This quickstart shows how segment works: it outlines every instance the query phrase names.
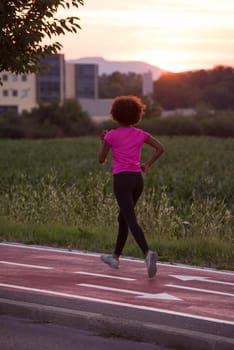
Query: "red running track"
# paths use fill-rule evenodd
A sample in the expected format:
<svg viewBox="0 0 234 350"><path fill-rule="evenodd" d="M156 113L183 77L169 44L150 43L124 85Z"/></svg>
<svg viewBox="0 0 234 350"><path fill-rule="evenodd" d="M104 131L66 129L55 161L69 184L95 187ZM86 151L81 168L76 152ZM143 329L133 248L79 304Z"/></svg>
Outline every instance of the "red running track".
<svg viewBox="0 0 234 350"><path fill-rule="evenodd" d="M118 305L170 314L188 316L194 318L230 324L234 324L234 273L209 269L195 268L183 265L175 265L158 263L158 272L155 278L149 280L143 260L122 259L118 270L114 270L101 262L99 255L95 254L42 247L0 243L0 290L19 291L27 293L83 300L114 305Z"/></svg>

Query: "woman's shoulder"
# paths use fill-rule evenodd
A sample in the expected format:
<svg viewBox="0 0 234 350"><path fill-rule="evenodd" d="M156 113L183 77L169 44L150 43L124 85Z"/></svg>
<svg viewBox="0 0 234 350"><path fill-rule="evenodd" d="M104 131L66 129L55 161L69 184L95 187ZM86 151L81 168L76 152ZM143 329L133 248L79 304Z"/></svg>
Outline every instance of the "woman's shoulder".
<svg viewBox="0 0 234 350"><path fill-rule="evenodd" d="M150 134L148 132L140 128L135 127L133 128L136 133L143 134Z"/></svg>
<svg viewBox="0 0 234 350"><path fill-rule="evenodd" d="M116 129L110 129L107 131L107 135L113 135L119 132L118 131L119 128L114 128Z"/></svg>
<svg viewBox="0 0 234 350"><path fill-rule="evenodd" d="M110 141L118 135L118 131L117 130L119 129L111 129L106 132L104 140L109 141Z"/></svg>

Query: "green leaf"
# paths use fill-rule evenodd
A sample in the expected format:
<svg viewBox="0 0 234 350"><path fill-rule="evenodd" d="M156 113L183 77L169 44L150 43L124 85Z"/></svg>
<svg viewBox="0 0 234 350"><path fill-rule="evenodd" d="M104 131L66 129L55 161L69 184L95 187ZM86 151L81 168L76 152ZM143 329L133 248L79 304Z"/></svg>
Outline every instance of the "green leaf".
<svg viewBox="0 0 234 350"><path fill-rule="evenodd" d="M55 17L59 8L77 8L85 4L83 0L52 0L48 1L40 0L15 0L0 1L0 39L1 45L0 66L0 70L12 71L22 73L27 72L34 72L40 70L39 61L39 57L43 54L54 53L61 49L62 45L58 42L56 42L46 46L43 42L46 37L51 39L53 35L64 35L68 32L78 33L76 32L82 28L79 24L80 19L74 16L58 19Z"/></svg>

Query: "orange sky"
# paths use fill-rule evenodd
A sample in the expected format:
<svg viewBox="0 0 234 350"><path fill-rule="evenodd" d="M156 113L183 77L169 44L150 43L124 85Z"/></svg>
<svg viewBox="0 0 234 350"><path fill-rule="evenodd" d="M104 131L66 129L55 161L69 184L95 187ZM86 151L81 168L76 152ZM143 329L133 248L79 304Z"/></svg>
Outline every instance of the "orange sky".
<svg viewBox="0 0 234 350"><path fill-rule="evenodd" d="M63 44L66 59L70 59L94 56L99 56L109 60L142 60L166 70L177 72L192 69L211 68L218 64L234 66L234 0L141 0L84 0L84 6L65 14L80 17L80 24L82 28L77 34L69 34L64 37L59 37L59 41Z"/></svg>

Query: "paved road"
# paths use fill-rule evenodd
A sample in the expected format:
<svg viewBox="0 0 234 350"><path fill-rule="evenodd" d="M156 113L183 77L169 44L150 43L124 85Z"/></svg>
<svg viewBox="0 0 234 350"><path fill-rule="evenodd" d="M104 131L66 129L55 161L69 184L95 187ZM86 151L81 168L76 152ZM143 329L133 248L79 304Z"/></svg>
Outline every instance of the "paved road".
<svg viewBox="0 0 234 350"><path fill-rule="evenodd" d="M100 261L99 255L95 254L44 247L0 243L0 312L16 316L27 317L31 319L53 322L65 326L69 326L87 330L94 329L100 331L108 327L109 331L117 331L121 335L144 341L163 344L168 347L176 345L190 350L207 349L225 350L234 349L234 273L230 271L220 271L209 269L196 268L180 265L158 264L158 272L156 278L151 279L147 278L146 267L142 260L130 259L121 259L120 270L114 270Z"/></svg>
<svg viewBox="0 0 234 350"><path fill-rule="evenodd" d="M65 250L40 248L31 246L0 244L0 289L11 291L22 291L42 295L50 295L78 300L83 300L107 304L118 305L165 313L166 314L181 315L203 320L213 320L218 322L234 324L234 273L214 270L194 268L187 266L164 264L159 264L157 277L150 280L147 276L145 265L142 260L122 259L119 271L111 269L100 261L99 255L83 253L76 251L70 252Z"/></svg>
<svg viewBox="0 0 234 350"><path fill-rule="evenodd" d="M0 349L3 350L111 350L118 350L122 349L127 350L170 350L167 348L150 344L137 342L125 339L105 337L89 332L51 324L42 324L23 319L6 316L1 315L0 318Z"/></svg>

